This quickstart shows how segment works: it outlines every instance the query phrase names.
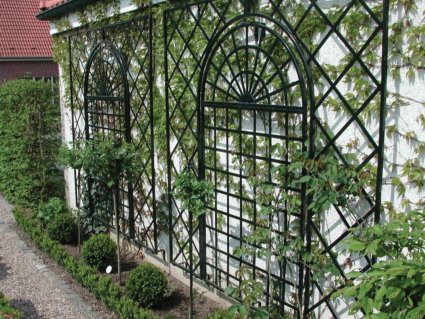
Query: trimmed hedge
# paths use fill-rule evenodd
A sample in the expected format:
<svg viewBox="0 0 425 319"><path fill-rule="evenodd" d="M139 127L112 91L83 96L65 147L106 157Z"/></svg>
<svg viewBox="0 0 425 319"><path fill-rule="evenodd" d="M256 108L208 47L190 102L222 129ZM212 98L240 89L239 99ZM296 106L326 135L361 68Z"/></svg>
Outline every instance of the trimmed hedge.
<svg viewBox="0 0 425 319"><path fill-rule="evenodd" d="M122 295L121 289L111 281L110 277L104 277L98 273L95 269L85 265L82 261L78 261L63 248L57 241L53 241L48 235L44 234L42 230L33 219L26 215L25 210L20 207L14 207L13 213L17 222L33 241L37 247L41 249L59 265L63 266L73 277L77 281L84 287L88 289L94 296L102 301L108 309L112 310L124 319L158 319L151 311L140 308L136 302L127 297Z"/></svg>
<svg viewBox="0 0 425 319"><path fill-rule="evenodd" d="M47 225L47 232L51 239L59 241L62 244L70 244L74 243L77 238L77 225L73 216L69 212L64 214L59 214L54 217Z"/></svg>
<svg viewBox="0 0 425 319"><path fill-rule="evenodd" d="M0 191L4 192L8 201L13 203L35 208L41 202L52 196L64 196L64 187L62 173L55 165L57 161L58 149L60 145L60 111L57 94L53 91L51 85L42 81L36 81L25 79L10 81L0 85Z"/></svg>
<svg viewBox="0 0 425 319"><path fill-rule="evenodd" d="M23 314L19 311L11 307L10 302L0 291L0 318L20 319L22 315Z"/></svg>

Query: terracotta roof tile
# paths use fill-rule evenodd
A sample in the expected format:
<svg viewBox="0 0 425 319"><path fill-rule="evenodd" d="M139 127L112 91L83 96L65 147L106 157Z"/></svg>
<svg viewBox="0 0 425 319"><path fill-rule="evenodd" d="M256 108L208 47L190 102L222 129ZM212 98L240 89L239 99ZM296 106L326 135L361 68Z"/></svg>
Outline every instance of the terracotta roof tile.
<svg viewBox="0 0 425 319"><path fill-rule="evenodd" d="M0 0L0 57L8 57L12 58L23 57L52 57L52 40L49 31L49 22L36 20L35 16L39 11L39 0Z"/></svg>
<svg viewBox="0 0 425 319"><path fill-rule="evenodd" d="M50 9L60 4L67 2L69 0L40 0L40 8L41 10L45 10Z"/></svg>

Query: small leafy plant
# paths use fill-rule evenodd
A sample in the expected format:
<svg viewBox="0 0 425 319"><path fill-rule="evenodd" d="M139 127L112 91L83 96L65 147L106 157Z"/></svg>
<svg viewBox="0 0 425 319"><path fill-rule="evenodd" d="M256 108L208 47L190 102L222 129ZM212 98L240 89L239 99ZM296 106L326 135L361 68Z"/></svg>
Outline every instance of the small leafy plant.
<svg viewBox="0 0 425 319"><path fill-rule="evenodd" d="M214 313L207 315L206 315L204 319L236 319L241 318L236 314L229 314L227 310L217 309Z"/></svg>
<svg viewBox="0 0 425 319"><path fill-rule="evenodd" d="M140 154L136 150L133 144L118 140L111 137L98 137L97 139L75 142L69 149L66 145L62 147L60 153L61 162L65 165L67 165L74 169L82 169L86 177L104 182L110 188L117 185L119 179L124 173L126 181L132 181L134 178L134 173L140 169Z"/></svg>
<svg viewBox="0 0 425 319"><path fill-rule="evenodd" d="M104 234L97 235L92 235L83 245L81 254L84 262L100 271L105 271L106 267L110 265L116 264L116 253L117 245L108 235Z"/></svg>
<svg viewBox="0 0 425 319"><path fill-rule="evenodd" d="M353 271L347 274L348 279L345 287L334 293L332 297L342 296L356 298L351 307L351 314L355 314L362 310L365 318L376 319L418 319L425 318L425 212L413 211L406 214L401 214L385 225L378 224L368 228L356 228L352 229L353 236L345 240L346 248L353 258L358 257L373 256L379 259L368 271L359 270Z"/></svg>
<svg viewBox="0 0 425 319"><path fill-rule="evenodd" d="M76 238L77 232L77 226L74 217L69 213L64 214L60 214L55 216L52 221L47 224L47 230L48 234L51 239L56 240L63 244L70 244L74 243Z"/></svg>
<svg viewBox="0 0 425 319"><path fill-rule="evenodd" d="M146 263L131 271L126 283L125 290L126 294L132 299L140 303L141 307L152 307L160 301L165 293L168 282L166 275L160 270L151 264Z"/></svg>
<svg viewBox="0 0 425 319"><path fill-rule="evenodd" d="M22 317L22 313L19 311L12 308L10 304L10 302L0 291L0 318L15 319L19 319Z"/></svg>
<svg viewBox="0 0 425 319"><path fill-rule="evenodd" d="M206 213L206 204L208 201L208 196L212 195L214 190L213 186L209 183L203 180L199 180L191 174L190 168L185 168L176 178L174 184L176 190L174 195L177 199L182 201L182 210L186 209L193 214L193 217L196 218Z"/></svg>
<svg viewBox="0 0 425 319"><path fill-rule="evenodd" d="M121 282L120 234L119 211L119 187L120 179L123 178L128 182L132 182L141 166L140 154L135 148L133 144L124 142L120 138L112 136L98 136L96 139L77 142L71 149L63 147L61 151L61 157L64 164L78 170L78 175L81 179L81 170L83 170L86 178L92 181L96 181L107 185L112 196L113 200L113 208L115 217L116 235L117 246L116 244L118 267L119 281ZM80 220L80 211L77 212Z"/></svg>
<svg viewBox="0 0 425 319"><path fill-rule="evenodd" d="M40 203L37 210L37 214L35 216L40 222L43 227L47 227L46 226L56 215L63 214L68 214L71 212L70 211L66 204L62 199L56 197L50 198L49 201L45 203Z"/></svg>

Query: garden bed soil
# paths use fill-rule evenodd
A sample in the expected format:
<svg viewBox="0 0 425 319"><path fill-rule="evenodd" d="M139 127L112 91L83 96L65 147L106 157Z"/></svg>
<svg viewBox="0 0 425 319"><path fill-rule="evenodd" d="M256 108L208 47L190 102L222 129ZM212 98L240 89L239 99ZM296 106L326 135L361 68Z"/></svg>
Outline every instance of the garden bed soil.
<svg viewBox="0 0 425 319"><path fill-rule="evenodd" d="M42 251L38 249L23 230L18 225L14 225L14 230L22 240L26 242L44 262L48 266L63 280L69 284L75 292L79 294L84 301L92 307L92 309L101 314L103 319L119 319L118 315L107 309L103 303L95 298L90 292L73 279L71 275L62 267L58 265L52 260ZM170 274L167 274L168 278L168 283L167 294L162 302L151 310L161 319L172 319L189 318L190 292L189 288ZM203 319L207 314L211 314L214 310L223 306L201 294L194 291L193 311L195 319ZM131 270L135 268L142 263L146 262L144 256L141 252L135 253L124 250L122 253L122 278L123 286ZM80 261L81 256L76 245L64 245L65 250ZM118 274L114 272L109 275L105 273L104 276L111 276L112 280L118 285Z"/></svg>

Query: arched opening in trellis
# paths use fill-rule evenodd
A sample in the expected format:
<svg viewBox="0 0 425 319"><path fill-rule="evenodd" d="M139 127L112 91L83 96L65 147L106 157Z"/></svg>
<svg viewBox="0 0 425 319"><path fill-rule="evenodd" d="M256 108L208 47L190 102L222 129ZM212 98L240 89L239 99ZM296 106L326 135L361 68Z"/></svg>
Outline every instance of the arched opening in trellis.
<svg viewBox="0 0 425 319"><path fill-rule="evenodd" d="M239 286L246 275L263 282L263 298L257 303L269 306L271 299L282 304L282 315L286 307L292 307L291 311L297 312L296 308L286 301L291 294L297 294L302 298L304 272L302 263L291 261L285 258L278 260L277 256L266 257L260 250L273 249L259 242L249 241L257 228L268 226L271 236L283 244L295 237L305 238L306 205L301 204L306 201L305 189L301 184L297 187L286 185L283 192L300 200L294 205L287 200L274 208L269 220L264 214L262 205L273 205L270 199L265 199L264 188L270 188L276 197L281 196L274 170L290 164L295 153L307 151L308 110L313 108L310 94L313 88L304 56L293 35L286 27L273 18L259 14L247 13L233 19L217 31L206 50L200 78L199 91L199 177L214 184L214 197L200 225L201 273L208 283L222 290L229 286ZM249 273L241 274L242 269L249 269ZM298 170L297 174L302 177L303 171Z"/></svg>
<svg viewBox="0 0 425 319"><path fill-rule="evenodd" d="M87 140L108 138L116 141L118 146L121 142L131 143L140 154L140 165L133 183L125 182L124 175L121 179L119 187L120 201L120 231L126 238L155 253L158 251L156 217L157 204L155 193L155 184L153 132L153 112L151 74L151 38L149 34L150 17L144 16L132 20L133 24L123 26L130 29L126 32L122 32L122 24L111 25L107 27L80 32L70 37L70 41L83 38L89 41L84 44L87 61L83 56L75 57L75 62L71 65L73 73L81 73L84 65L84 80L75 92L77 105L81 94L84 112L74 108L74 138L78 139L83 135ZM83 205L90 215L107 227L115 228L112 218L112 200L106 186L95 180L90 180L87 184L83 183L79 186L83 192L81 200L77 200L77 205ZM130 33L135 30L142 35L133 40ZM96 45L89 45L92 40Z"/></svg>
<svg viewBox="0 0 425 319"><path fill-rule="evenodd" d="M110 139L115 140L117 144L131 141L129 125L130 125L129 104L129 88L123 58L114 45L108 41L103 41L95 45L88 59L85 72L84 92L85 136L86 140L99 140ZM90 179L87 183L89 207L90 213L93 217L106 226L112 226L113 211L111 193L102 180ZM119 198L118 203L121 214L120 219L121 231L129 236L130 231L128 223L132 211L131 210L132 186L121 179L119 183Z"/></svg>

